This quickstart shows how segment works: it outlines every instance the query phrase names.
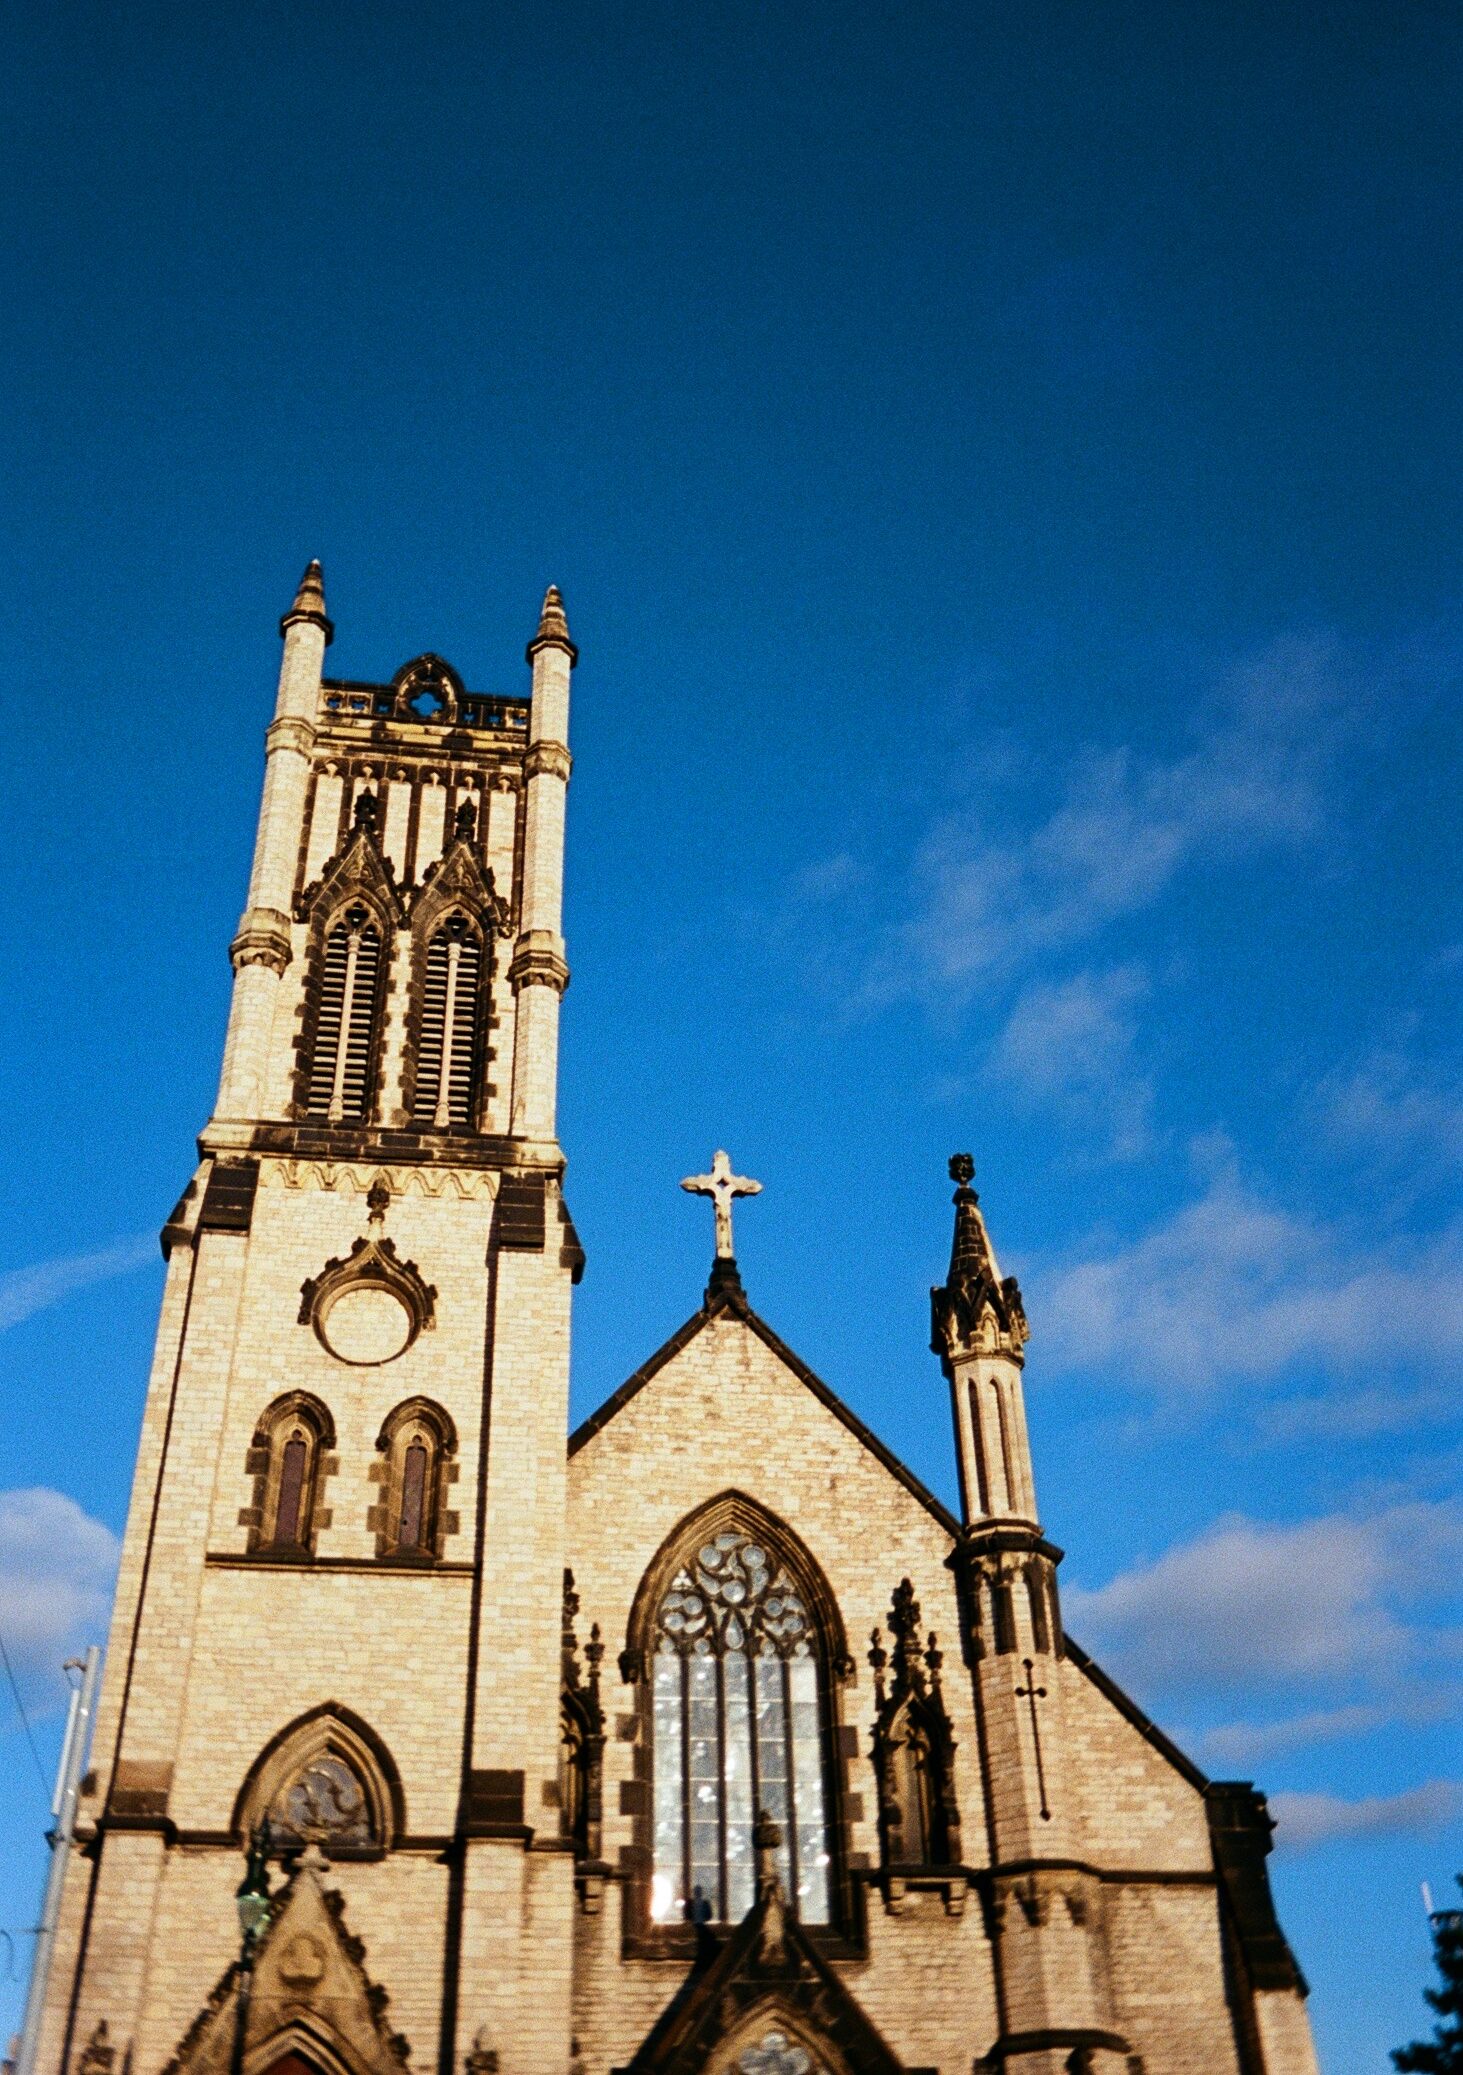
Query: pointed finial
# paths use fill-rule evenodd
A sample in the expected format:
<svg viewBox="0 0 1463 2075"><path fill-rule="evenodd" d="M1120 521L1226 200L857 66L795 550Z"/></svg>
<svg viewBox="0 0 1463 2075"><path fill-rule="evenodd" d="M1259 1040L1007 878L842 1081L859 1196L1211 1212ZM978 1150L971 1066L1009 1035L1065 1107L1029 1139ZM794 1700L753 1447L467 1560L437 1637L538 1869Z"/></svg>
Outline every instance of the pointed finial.
<svg viewBox="0 0 1463 2075"><path fill-rule="evenodd" d="M1000 1278L973 1184L975 1163L968 1152L952 1155L947 1166L954 1183L955 1222L947 1283L932 1290L932 1349L947 1361L956 1341L971 1339L982 1327L982 1316L989 1310L1003 1350L1018 1352L1029 1336L1016 1278Z"/></svg>
<svg viewBox="0 0 1463 2075"><path fill-rule="evenodd" d="M546 591L537 633L526 649L527 660L532 664L539 650L544 647L557 646L567 653L572 668L578 658L578 651L571 639L562 597L557 586L551 583Z"/></svg>
<svg viewBox="0 0 1463 2075"><path fill-rule="evenodd" d="M956 1211L955 1225L948 1281L952 1287L965 1276L979 1272L987 1266L987 1245L978 1212L978 1196L972 1185L975 1170L972 1155L960 1152L949 1159L949 1177L957 1183L953 1199Z"/></svg>
<svg viewBox="0 0 1463 2075"><path fill-rule="evenodd" d="M292 624L305 623L319 625L324 629L326 646L333 640L334 627L326 612L322 565L318 559L311 559L301 579L293 605L280 622L281 636Z"/></svg>

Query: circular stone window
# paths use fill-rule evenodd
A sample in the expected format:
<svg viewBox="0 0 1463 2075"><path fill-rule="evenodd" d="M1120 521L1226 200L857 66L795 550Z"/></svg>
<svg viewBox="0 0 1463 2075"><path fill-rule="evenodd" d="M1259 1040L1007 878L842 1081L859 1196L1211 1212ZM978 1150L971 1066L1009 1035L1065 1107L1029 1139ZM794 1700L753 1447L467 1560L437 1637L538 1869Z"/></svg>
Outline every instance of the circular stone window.
<svg viewBox="0 0 1463 2075"><path fill-rule="evenodd" d="M415 1322L405 1304L391 1291L379 1285L360 1283L345 1288L316 1315L316 1330L329 1351L342 1361L355 1365L379 1365L392 1361L406 1350L415 1336Z"/></svg>

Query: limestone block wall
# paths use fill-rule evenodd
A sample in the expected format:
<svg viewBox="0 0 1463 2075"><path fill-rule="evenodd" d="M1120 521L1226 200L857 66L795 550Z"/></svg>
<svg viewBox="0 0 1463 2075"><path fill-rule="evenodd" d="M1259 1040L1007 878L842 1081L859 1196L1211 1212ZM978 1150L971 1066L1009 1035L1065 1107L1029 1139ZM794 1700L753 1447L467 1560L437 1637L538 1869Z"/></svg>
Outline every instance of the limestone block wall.
<svg viewBox="0 0 1463 2075"><path fill-rule="evenodd" d="M793 1528L825 1575L845 1625L854 1674L836 1690L840 1725L852 1732L848 1845L852 1860L878 1865L877 1802L869 1739L876 1704L867 1653L871 1628L887 1631L891 1593L907 1575L921 1603L924 1623L947 1647L945 1692L959 1747L956 1762L966 1858L979 1864L985 1848L975 1726L969 1686L960 1664L950 1533L742 1322L724 1317L709 1324L570 1459L568 1548L581 1603L580 1635L598 1620L607 1644L604 1856L613 1867L635 1842L635 1818L621 1807L633 1794L639 1695L612 1671L638 1585L664 1540L696 1507L728 1490L741 1491ZM990 1956L978 1905L972 1900L961 1917L948 1916L940 1896L908 1898L896 1919L870 1894L868 1960L839 1963L866 2008L911 2063L963 2070L994 2028L975 2015L994 2008ZM580 1920L577 1949L585 1975L577 1985L576 2018L587 2075L626 2061L682 1978L685 1965L662 1959L618 1959L623 1891L614 1884L599 1916ZM943 1967L952 1970L938 1999L926 1992Z"/></svg>
<svg viewBox="0 0 1463 2075"><path fill-rule="evenodd" d="M836 1693L841 1726L852 1731L847 1839L851 1863L878 1866L875 1780L869 1750L875 1699L867 1657L869 1629L887 1626L891 1591L906 1575L946 1650L944 1693L958 1741L956 1772L966 1864L987 1864L987 1830L970 1680L960 1660L949 1523L917 1498L746 1323L724 1316L705 1325L570 1456L568 1551L581 1601L580 1638L598 1620L607 1648L604 1857L615 1867L636 1841L638 1692L612 1674L638 1585L662 1543L693 1510L728 1489L743 1492L793 1529L822 1569L843 1617L856 1672ZM1073 2001L1061 1969L1095 1970L1086 2007L1130 2040L1152 2075L1211 2075L1238 2067L1233 2020L1227 2007L1217 1894L1203 1796L1075 1660L1046 1660L1041 1675L1061 1682L1048 1723L1066 1726L1061 1779L1074 1807L1065 1832L1091 1874L1056 1875L1085 1909L1063 1940L1042 1942L1052 1999ZM964 2073L1001 2031L989 1927L976 1896L956 1915L938 1891L911 1890L891 1913L878 1886L865 1887L864 1957L834 1961L868 2013L908 2064ZM575 1919L575 2026L587 2075L624 2063L681 1982L685 1963L625 1955L626 1886L609 1883L600 1908ZM1025 1793L1025 1778L991 1786L993 1792ZM1018 1936L1006 1964L1017 1964L1025 1943ZM1013 1934L1024 1926L1011 1902Z"/></svg>

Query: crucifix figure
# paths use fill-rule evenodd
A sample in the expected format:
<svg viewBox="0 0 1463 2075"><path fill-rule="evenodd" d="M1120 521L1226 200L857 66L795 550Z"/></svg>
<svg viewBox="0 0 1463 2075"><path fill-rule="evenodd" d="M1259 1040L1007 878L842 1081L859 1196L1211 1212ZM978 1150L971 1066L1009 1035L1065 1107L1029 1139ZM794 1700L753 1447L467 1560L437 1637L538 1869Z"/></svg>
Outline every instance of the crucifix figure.
<svg viewBox="0 0 1463 2075"><path fill-rule="evenodd" d="M1025 1686L1017 1685L1014 1691L1017 1698L1028 1698L1036 1769L1040 1800L1040 1815L1043 1820L1050 1820L1051 1812L1048 1802L1041 1744L1037 1701L1046 1697L1046 1688L1035 1682L1033 1660L1022 1659L1027 1681Z"/></svg>
<svg viewBox="0 0 1463 2075"><path fill-rule="evenodd" d="M734 1198L759 1193L763 1185L758 1181L734 1175L727 1152L717 1149L709 1173L682 1179L682 1190L711 1197L715 1205L716 1256L718 1260L734 1260L731 1205Z"/></svg>

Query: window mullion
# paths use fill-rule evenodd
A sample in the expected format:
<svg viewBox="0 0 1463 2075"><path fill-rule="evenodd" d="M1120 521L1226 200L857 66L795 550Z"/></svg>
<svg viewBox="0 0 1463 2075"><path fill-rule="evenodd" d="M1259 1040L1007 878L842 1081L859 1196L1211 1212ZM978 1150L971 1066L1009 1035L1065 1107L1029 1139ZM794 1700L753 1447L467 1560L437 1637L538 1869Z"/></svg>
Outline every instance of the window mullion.
<svg viewBox="0 0 1463 2075"><path fill-rule="evenodd" d="M442 1020L442 1054L437 1102L433 1122L435 1128L445 1128L450 1124L455 1044L454 1046L459 967L461 948L460 940L454 939L449 942L446 986Z"/></svg>
<svg viewBox="0 0 1463 2075"><path fill-rule="evenodd" d="M361 933L353 929L348 935L340 1027L336 1050L332 1089L328 1112L329 1122L341 1122L344 1112L344 1095L348 1056L355 1019L355 1003L356 981Z"/></svg>

